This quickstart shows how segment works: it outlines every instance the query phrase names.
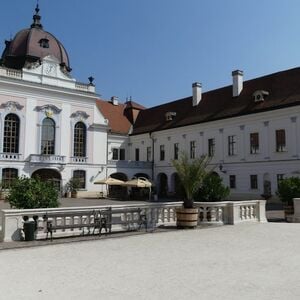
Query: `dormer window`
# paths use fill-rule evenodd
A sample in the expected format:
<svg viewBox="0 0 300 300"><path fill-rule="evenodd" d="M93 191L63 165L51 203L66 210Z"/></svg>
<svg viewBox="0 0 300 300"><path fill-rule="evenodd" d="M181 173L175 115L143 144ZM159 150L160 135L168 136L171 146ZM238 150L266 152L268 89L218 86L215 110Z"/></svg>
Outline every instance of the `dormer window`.
<svg viewBox="0 0 300 300"><path fill-rule="evenodd" d="M176 112L167 112L165 115L166 121L170 121L174 119L176 115Z"/></svg>
<svg viewBox="0 0 300 300"><path fill-rule="evenodd" d="M265 99L269 94L269 92L264 90L258 90L254 92L253 95L254 102L261 102L265 100Z"/></svg>
<svg viewBox="0 0 300 300"><path fill-rule="evenodd" d="M45 48L49 48L49 40L47 38L43 38L42 40L41 38L39 42L40 46L40 47Z"/></svg>

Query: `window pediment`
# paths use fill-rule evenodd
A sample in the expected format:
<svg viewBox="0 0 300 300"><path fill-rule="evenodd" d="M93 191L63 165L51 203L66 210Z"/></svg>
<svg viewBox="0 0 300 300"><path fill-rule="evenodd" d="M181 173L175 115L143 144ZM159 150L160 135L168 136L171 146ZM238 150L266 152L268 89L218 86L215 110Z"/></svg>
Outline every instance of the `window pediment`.
<svg viewBox="0 0 300 300"><path fill-rule="evenodd" d="M86 112L82 111L77 111L71 114L71 118L73 118L78 121L80 121L88 119L90 115L89 116Z"/></svg>
<svg viewBox="0 0 300 300"><path fill-rule="evenodd" d="M43 112L46 116L46 117L50 118L54 115L52 114L59 114L62 110L55 106L56 105L52 105L48 104L50 105L37 106L36 109L39 112Z"/></svg>
<svg viewBox="0 0 300 300"><path fill-rule="evenodd" d="M14 112L18 110L21 110L25 107L21 105L17 102L13 101L8 101L8 102L1 104L1 106L0 107L3 108L8 111Z"/></svg>

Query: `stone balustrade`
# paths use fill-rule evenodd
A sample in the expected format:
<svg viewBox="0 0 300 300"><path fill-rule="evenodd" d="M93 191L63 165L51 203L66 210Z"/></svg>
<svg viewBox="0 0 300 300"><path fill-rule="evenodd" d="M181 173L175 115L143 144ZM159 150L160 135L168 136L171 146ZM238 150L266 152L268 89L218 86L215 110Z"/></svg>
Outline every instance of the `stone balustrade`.
<svg viewBox="0 0 300 300"><path fill-rule="evenodd" d="M30 157L30 162L33 163L37 163L54 164L66 164L66 158L65 156L57 155L45 155L31 154Z"/></svg>
<svg viewBox="0 0 300 300"><path fill-rule="evenodd" d="M81 157L77 156L75 157L71 157L70 159L71 163L80 164L84 164L88 162L88 158L86 157Z"/></svg>
<svg viewBox="0 0 300 300"><path fill-rule="evenodd" d="M0 160L5 161L19 161L21 158L21 154L15 153L0 153Z"/></svg>
<svg viewBox="0 0 300 300"><path fill-rule="evenodd" d="M182 207L182 202L170 202L166 203L129 204L121 205L61 208L39 209L20 210L6 209L1 211L2 227L0 238L3 241L21 240L23 235L22 233L23 223L23 216L28 216L29 220L33 220L33 216L37 216L37 224L39 229L36 236L37 239L43 239L47 236L44 231L45 225L43 216L47 214L51 220L51 213L57 219L53 220L55 224L77 224L78 222L89 225L93 223L93 211L106 209L111 207L113 211L121 208L130 207L136 207L141 208L142 212L146 214L149 228L153 228L164 225L171 226L176 224L176 208ZM219 202L195 202L195 206L199 208L199 224L236 224L244 222L267 222L265 215L265 200L253 200L249 201L241 201L233 202L229 201ZM55 237L64 236L69 236L80 235L83 231L74 229L66 229L55 232ZM121 226L112 227L112 231L122 230ZM58 217L59 213L63 217Z"/></svg>

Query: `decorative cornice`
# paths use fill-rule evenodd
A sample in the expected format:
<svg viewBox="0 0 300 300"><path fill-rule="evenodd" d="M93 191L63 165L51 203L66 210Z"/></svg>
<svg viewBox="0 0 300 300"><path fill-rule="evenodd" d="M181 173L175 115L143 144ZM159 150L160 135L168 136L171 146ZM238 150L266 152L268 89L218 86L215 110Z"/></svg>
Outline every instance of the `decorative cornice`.
<svg viewBox="0 0 300 300"><path fill-rule="evenodd" d="M90 114L89 116L86 112L82 111L77 111L71 114L71 118L73 118L82 120L84 119L85 121L88 117L89 119Z"/></svg>
<svg viewBox="0 0 300 300"><path fill-rule="evenodd" d="M44 112L47 117L51 118L53 115L54 114L59 114L62 110L55 106L56 105L46 104L48 105L38 106L37 105L36 110L39 112Z"/></svg>
<svg viewBox="0 0 300 300"><path fill-rule="evenodd" d="M0 107L6 109L7 111L11 111L13 112L17 110L21 110L25 107L21 105L17 102L13 101L8 101L8 102L1 104L1 106Z"/></svg>

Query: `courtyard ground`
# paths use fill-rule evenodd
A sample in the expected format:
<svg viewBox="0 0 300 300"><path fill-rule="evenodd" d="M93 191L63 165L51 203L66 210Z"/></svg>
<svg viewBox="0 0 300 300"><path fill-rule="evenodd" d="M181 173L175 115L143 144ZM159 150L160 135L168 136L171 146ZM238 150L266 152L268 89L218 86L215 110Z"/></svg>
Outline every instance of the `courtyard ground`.
<svg viewBox="0 0 300 300"><path fill-rule="evenodd" d="M177 230L131 236L64 244L0 251L0 299L168 299L233 299L245 300L249 299L270 300L283 299L296 300L300 299L300 234L299 236L300 224L276 223L259 224L251 223L238 225L189 230Z"/></svg>

